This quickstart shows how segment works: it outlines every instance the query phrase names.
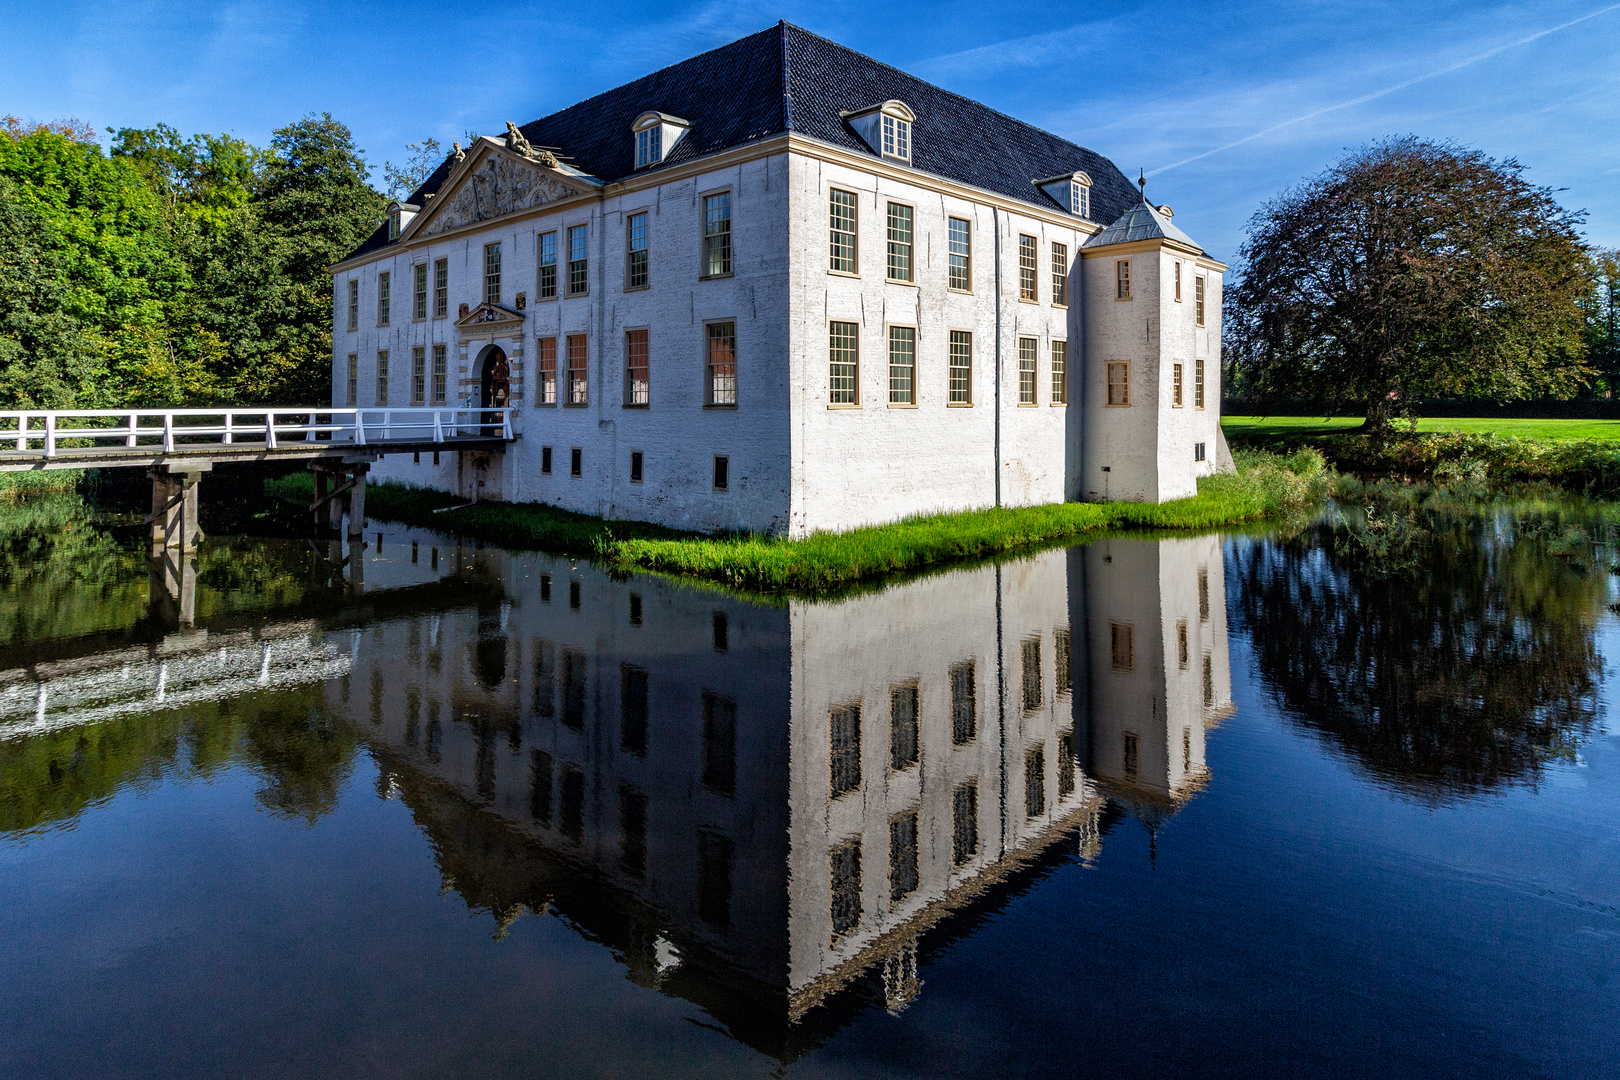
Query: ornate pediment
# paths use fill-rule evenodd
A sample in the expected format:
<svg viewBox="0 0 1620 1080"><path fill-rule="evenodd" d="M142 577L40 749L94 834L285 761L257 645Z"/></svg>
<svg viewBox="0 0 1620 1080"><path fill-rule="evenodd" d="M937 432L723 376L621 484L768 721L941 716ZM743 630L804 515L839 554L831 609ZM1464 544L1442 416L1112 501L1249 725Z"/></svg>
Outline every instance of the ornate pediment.
<svg viewBox="0 0 1620 1080"><path fill-rule="evenodd" d="M455 323L458 330L465 336L518 336L525 316L522 312L496 304L483 303L472 308L458 318Z"/></svg>
<svg viewBox="0 0 1620 1080"><path fill-rule="evenodd" d="M538 156L530 158L508 149L503 143L487 138L480 139L451 176L444 189L432 199L426 211L408 232L410 237L427 237L499 218L592 191L594 186L581 174L575 177L567 166L550 167ZM555 161L548 152L545 157Z"/></svg>

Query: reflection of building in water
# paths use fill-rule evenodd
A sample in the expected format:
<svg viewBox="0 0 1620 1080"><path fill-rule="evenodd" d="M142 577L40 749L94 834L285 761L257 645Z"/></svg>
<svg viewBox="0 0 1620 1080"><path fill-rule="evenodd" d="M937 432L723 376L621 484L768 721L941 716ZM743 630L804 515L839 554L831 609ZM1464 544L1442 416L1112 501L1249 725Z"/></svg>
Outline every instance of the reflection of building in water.
<svg viewBox="0 0 1620 1080"><path fill-rule="evenodd" d="M1221 539L1217 536L1156 541L1103 540L1075 551L1088 611L1089 737L1082 749L1084 770L1096 779L1103 792L1130 805L1150 826L1200 790L1206 778L1204 732L1232 711Z"/></svg>
<svg viewBox="0 0 1620 1080"><path fill-rule="evenodd" d="M1137 801L1183 799L1202 770L1204 721L1229 699L1219 542L1112 542L1114 564L1091 548L951 573L836 603L757 604L643 577L620 582L566 560L461 549L457 559L485 563L507 583L507 597L467 610L373 624L355 644L352 677L328 692L372 742L390 790L401 792L437 845L443 871L472 904L489 906L503 924L521 910L555 909L620 953L634 977L697 1001L748 1043L787 1056L842 1007L834 992L853 982L900 1009L917 993L918 936L1039 859L1061 837L1095 851L1101 798L1080 764L1090 759L1106 788ZM1133 631L1131 684L1096 666L1115 623ZM1134 762L1110 768L1126 737L1135 741ZM1185 617L1188 667L1173 662Z"/></svg>

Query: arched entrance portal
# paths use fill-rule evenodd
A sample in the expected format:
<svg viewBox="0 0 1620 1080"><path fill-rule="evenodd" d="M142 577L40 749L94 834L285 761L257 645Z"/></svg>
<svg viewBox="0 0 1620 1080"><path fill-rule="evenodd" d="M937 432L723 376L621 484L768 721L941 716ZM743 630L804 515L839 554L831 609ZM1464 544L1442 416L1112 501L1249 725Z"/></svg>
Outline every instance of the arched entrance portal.
<svg viewBox="0 0 1620 1080"><path fill-rule="evenodd" d="M491 343L481 352L479 368L481 384L480 407L490 409L506 408L510 400L510 368L506 353L499 347ZM484 434L489 435L499 434L500 417L494 413L484 413L480 421L485 427Z"/></svg>

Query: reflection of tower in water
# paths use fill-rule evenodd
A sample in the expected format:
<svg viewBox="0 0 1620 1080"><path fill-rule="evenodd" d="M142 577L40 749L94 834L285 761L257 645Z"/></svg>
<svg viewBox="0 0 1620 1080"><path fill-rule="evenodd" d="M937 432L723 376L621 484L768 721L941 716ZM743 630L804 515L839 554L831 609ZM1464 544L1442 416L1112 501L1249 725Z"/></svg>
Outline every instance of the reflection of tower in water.
<svg viewBox="0 0 1620 1080"><path fill-rule="evenodd" d="M1118 542L945 574L834 603L757 604L641 578L621 581L547 557L458 550L457 559L508 582L505 602L367 627L354 654L355 685L372 687L368 709L348 708L396 790L434 841L447 884L494 914L501 934L525 911L556 910L615 950L636 981L691 999L757 1049L788 1058L866 1003L901 1011L924 989L918 966L958 913L1001 903L1057 858L1095 855L1104 793L1142 812L1173 810L1202 783L1204 729L1230 702L1218 539Z"/></svg>

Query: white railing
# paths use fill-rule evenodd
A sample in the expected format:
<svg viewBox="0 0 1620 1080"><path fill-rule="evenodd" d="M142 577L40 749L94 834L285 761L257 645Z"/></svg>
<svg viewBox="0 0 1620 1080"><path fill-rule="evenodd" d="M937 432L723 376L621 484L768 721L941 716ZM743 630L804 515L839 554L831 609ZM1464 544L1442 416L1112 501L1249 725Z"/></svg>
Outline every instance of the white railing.
<svg viewBox="0 0 1620 1080"><path fill-rule="evenodd" d="M0 411L0 452L37 453L48 459L67 453L123 448L168 453L249 444L271 449L307 449L310 442L362 446L396 443L441 443L454 438L513 438L510 408L357 408L304 407L279 409L183 409Z"/></svg>

